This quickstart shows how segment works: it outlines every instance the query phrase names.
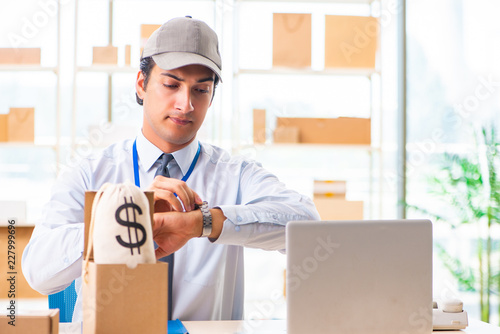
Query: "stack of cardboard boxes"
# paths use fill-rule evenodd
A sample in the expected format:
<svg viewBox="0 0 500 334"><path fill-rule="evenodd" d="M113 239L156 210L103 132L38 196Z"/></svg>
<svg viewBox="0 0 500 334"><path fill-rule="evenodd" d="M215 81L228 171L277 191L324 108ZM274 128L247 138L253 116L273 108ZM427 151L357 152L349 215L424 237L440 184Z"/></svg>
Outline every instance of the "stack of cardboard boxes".
<svg viewBox="0 0 500 334"><path fill-rule="evenodd" d="M347 188L346 181L342 181L330 180L324 181L314 180L314 203L319 213L322 220L359 220L363 219L363 201L352 201L346 200L346 190Z"/></svg>

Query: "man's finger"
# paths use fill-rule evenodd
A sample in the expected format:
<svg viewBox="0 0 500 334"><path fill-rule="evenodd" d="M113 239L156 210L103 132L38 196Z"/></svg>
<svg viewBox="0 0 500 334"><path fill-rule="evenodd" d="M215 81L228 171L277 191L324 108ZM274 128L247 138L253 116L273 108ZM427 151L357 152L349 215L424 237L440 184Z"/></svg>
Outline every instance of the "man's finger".
<svg viewBox="0 0 500 334"><path fill-rule="evenodd" d="M159 199L164 199L168 201L174 207L176 211L183 211L181 207L176 205L176 203L167 192L174 194L182 203L184 207L185 211L190 211L194 209L195 205L198 201L196 198L197 194L190 188L189 188L185 182L180 180L167 178L159 175L155 179L150 188L151 190L155 192L155 201ZM169 196L169 198L165 198L165 195ZM166 192L161 192L163 191L168 191Z"/></svg>
<svg viewBox="0 0 500 334"><path fill-rule="evenodd" d="M157 260L158 260L168 255L168 254L159 247L155 250L155 256Z"/></svg>
<svg viewBox="0 0 500 334"><path fill-rule="evenodd" d="M156 191L155 189L155 202L163 200L164 201L168 202L172 208L176 211L182 212L183 211L182 206L178 199L173 192L166 190L161 189L157 189Z"/></svg>

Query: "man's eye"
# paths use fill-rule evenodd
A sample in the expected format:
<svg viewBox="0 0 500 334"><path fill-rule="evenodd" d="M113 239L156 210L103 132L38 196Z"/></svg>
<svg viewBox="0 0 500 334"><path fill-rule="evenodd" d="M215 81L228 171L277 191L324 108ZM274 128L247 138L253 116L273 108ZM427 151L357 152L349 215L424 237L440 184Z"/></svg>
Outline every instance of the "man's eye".
<svg viewBox="0 0 500 334"><path fill-rule="evenodd" d="M167 88L177 88L177 85L173 85L163 84L163 86L165 86Z"/></svg>
<svg viewBox="0 0 500 334"><path fill-rule="evenodd" d="M204 89L199 88L195 90L197 91L204 94L208 94L209 92L209 90L205 90L205 89Z"/></svg>

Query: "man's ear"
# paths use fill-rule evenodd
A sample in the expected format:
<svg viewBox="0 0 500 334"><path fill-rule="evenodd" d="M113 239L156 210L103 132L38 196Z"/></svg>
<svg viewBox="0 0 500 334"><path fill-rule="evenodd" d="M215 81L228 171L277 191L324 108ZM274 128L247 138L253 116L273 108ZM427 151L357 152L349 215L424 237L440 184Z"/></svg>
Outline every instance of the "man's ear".
<svg viewBox="0 0 500 334"><path fill-rule="evenodd" d="M145 88L144 85L145 79L143 74L142 71L139 71L137 75L136 84L136 90L137 96L142 100L145 92Z"/></svg>

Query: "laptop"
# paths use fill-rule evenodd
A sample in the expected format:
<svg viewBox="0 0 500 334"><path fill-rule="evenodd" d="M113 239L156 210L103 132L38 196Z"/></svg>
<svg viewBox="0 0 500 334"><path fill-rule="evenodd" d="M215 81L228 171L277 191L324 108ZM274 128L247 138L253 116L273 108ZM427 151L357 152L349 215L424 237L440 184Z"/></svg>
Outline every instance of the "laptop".
<svg viewBox="0 0 500 334"><path fill-rule="evenodd" d="M428 220L364 220L362 221L297 221L289 222L286 227L287 249L287 334L317 333L341 334L420 334L432 332L432 223Z"/></svg>

